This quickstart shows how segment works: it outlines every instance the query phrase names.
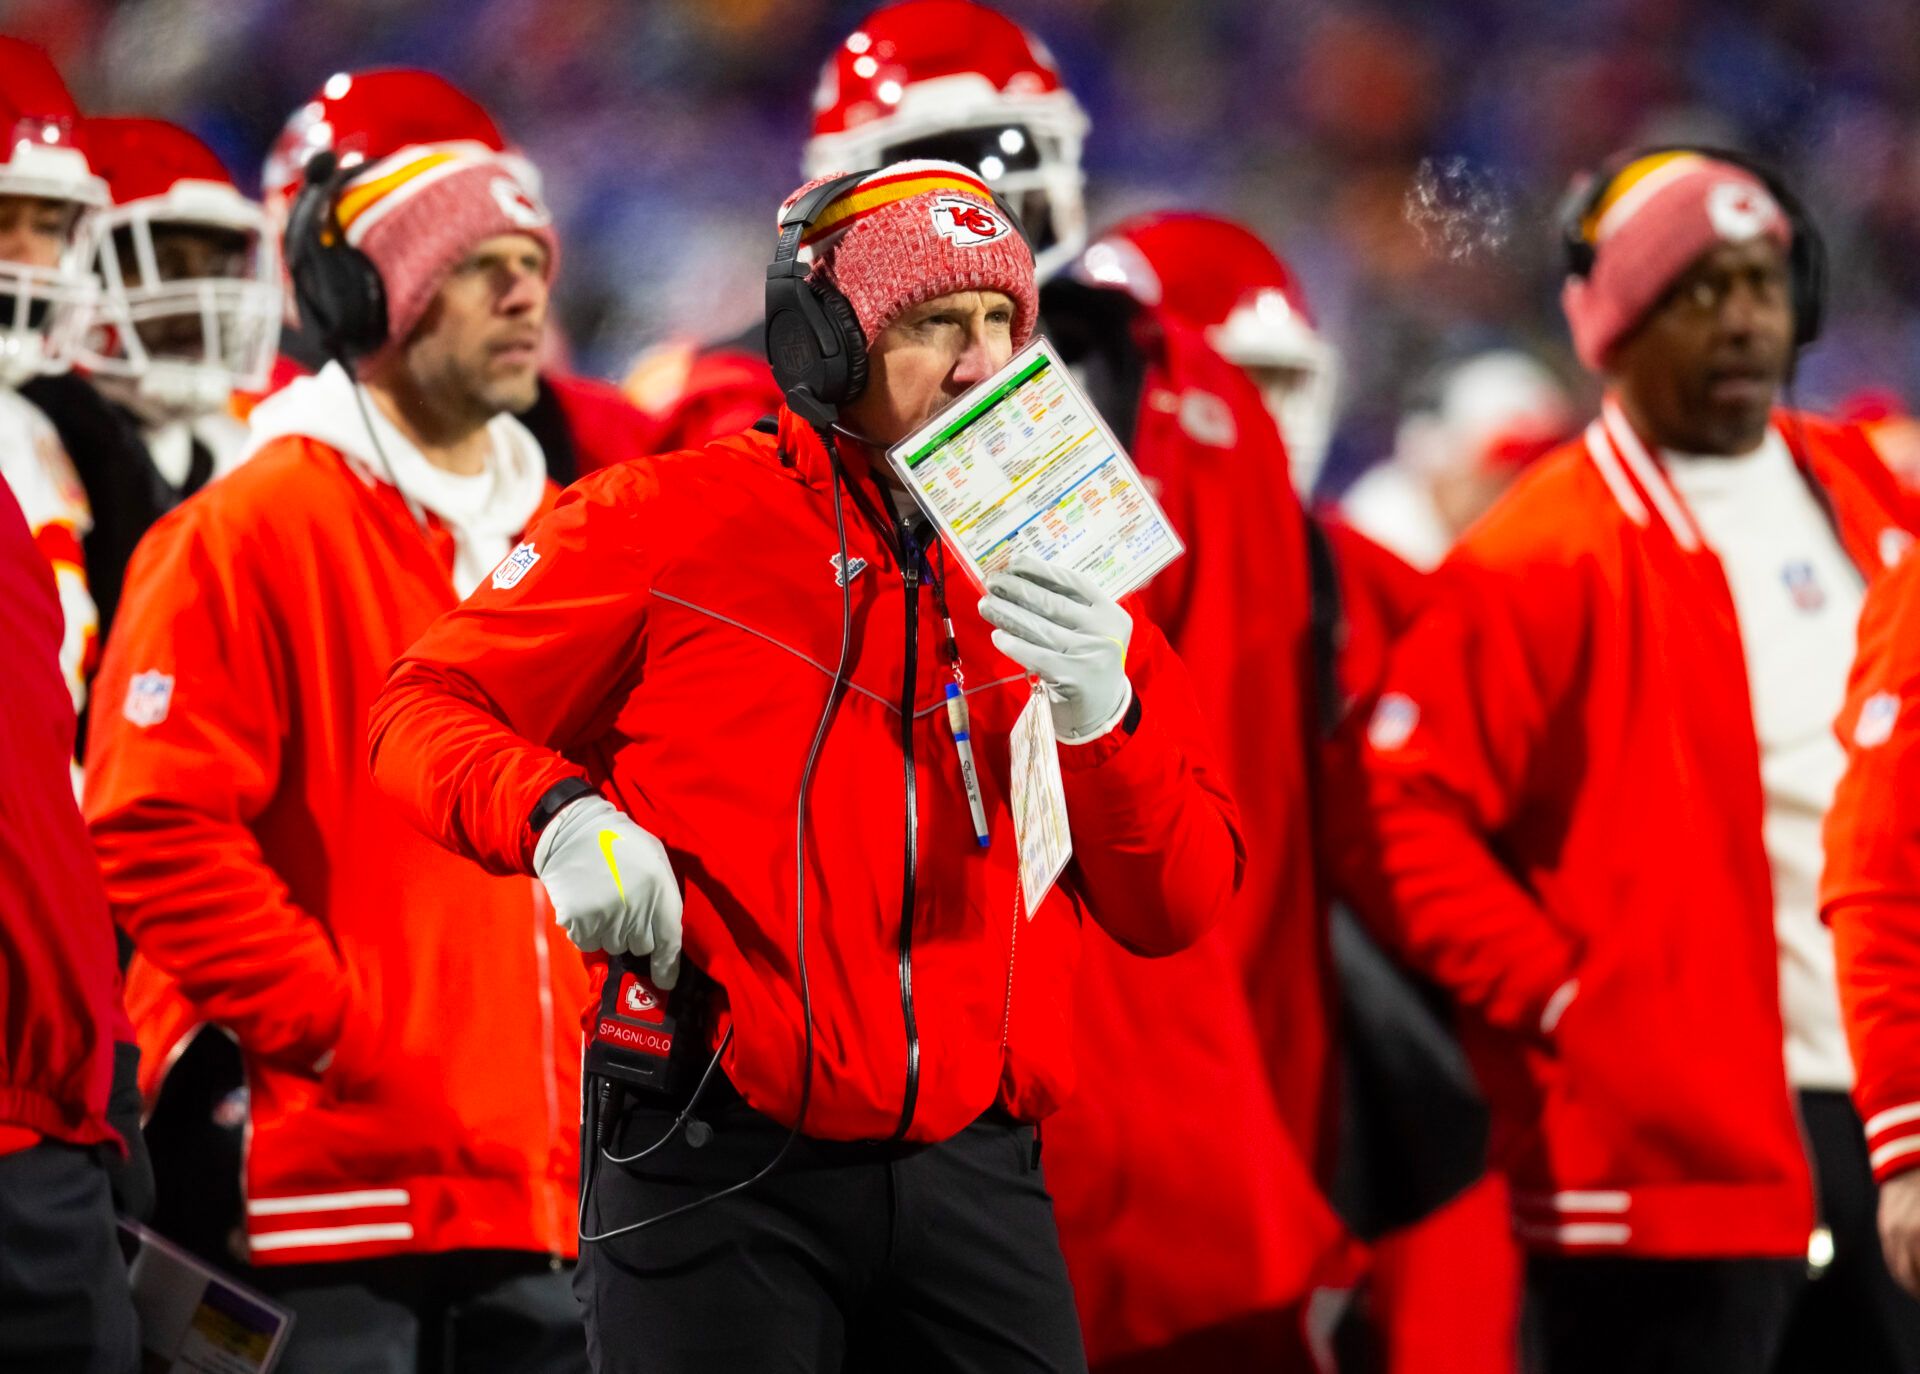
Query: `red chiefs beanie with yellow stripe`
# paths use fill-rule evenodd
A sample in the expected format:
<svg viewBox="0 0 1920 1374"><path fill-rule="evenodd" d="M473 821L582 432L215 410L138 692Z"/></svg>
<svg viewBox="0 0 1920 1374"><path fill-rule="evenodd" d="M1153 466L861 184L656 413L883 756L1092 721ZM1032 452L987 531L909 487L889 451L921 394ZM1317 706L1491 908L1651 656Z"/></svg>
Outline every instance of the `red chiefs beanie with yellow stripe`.
<svg viewBox="0 0 1920 1374"><path fill-rule="evenodd" d="M1698 257L1724 243L1740 243L1764 236L1788 250L1792 235L1791 223L1762 180L1746 169L1699 153L1682 150L1654 153L1634 160L1614 175L1580 227L1581 237L1594 248L1593 267L1585 277L1571 276L1563 285L1562 302L1580 360L1592 371L1603 374L1615 346L1633 331Z"/></svg>
<svg viewBox="0 0 1920 1374"><path fill-rule="evenodd" d="M1008 296L1014 303L1013 343L1016 350L1029 340L1037 323L1038 301L1033 258L1026 241L977 174L954 162L920 160L897 163L873 172L847 187L819 210L800 244L814 265L814 276L840 290L852 307L869 345L899 314L926 300L961 291L992 290ZM808 191L836 178L827 175L804 184L783 202L782 213Z"/></svg>
<svg viewBox="0 0 1920 1374"><path fill-rule="evenodd" d="M407 147L357 172L338 195L336 213L347 243L366 254L380 274L387 300L388 342L358 364L362 375L377 369L403 348L451 270L482 241L502 234L524 234L540 242L547 252L546 277L550 282L557 266L558 244L549 213L504 163L484 151L426 144Z"/></svg>

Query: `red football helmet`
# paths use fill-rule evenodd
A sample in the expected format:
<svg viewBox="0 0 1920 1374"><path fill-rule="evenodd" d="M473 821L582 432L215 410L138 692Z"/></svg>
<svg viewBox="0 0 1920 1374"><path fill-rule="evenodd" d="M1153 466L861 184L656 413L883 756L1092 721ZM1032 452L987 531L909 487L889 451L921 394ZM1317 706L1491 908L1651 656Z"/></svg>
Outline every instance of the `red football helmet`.
<svg viewBox="0 0 1920 1374"><path fill-rule="evenodd" d="M191 415L222 410L233 391L264 388L277 350L281 312L280 274L275 240L262 207L242 194L214 153L186 129L154 119L120 118L89 121L89 146L97 169L107 182L113 204L99 215L95 267L104 290L81 362L148 413Z"/></svg>
<svg viewBox="0 0 1920 1374"><path fill-rule="evenodd" d="M804 162L808 178L917 158L943 159L975 168L1016 209L1036 249L1036 265L1043 280L1076 257L1086 241L1081 152L1089 121L1042 42L1013 21L971 0L908 0L874 12L842 43L822 69Z"/></svg>
<svg viewBox="0 0 1920 1374"><path fill-rule="evenodd" d="M1296 275L1255 233L1230 220L1209 214L1172 212L1137 217L1118 225L1089 247L1074 271L1091 284L1122 287L1150 309L1164 311L1202 330L1213 348L1256 380L1286 442L1297 489L1308 493L1317 479L1332 435L1339 356L1318 331Z"/></svg>
<svg viewBox="0 0 1920 1374"><path fill-rule="evenodd" d="M94 213L106 200L105 186L88 163L84 125L74 101L44 51L18 39L0 37L0 196L54 202L66 208L62 243L54 262L0 261L0 382L13 385L35 374L65 371L73 361L98 291L89 270Z"/></svg>
<svg viewBox="0 0 1920 1374"><path fill-rule="evenodd" d="M262 173L262 196L276 227L282 227L307 162L317 152L333 150L343 166L376 161L412 144L474 145L497 155L536 196L540 189L537 171L510 146L493 119L480 104L439 75L415 68L380 68L332 74L315 94L291 115L270 151Z"/></svg>
<svg viewBox="0 0 1920 1374"><path fill-rule="evenodd" d="M510 145L486 109L442 76L416 68L377 68L359 72L336 72L289 118L269 153L261 175L263 202L276 242L283 238L288 216L308 161L317 153L332 150L346 168L386 157L416 143L484 149L496 156L537 200L541 187L537 169ZM291 290L285 293L286 322L299 323Z"/></svg>

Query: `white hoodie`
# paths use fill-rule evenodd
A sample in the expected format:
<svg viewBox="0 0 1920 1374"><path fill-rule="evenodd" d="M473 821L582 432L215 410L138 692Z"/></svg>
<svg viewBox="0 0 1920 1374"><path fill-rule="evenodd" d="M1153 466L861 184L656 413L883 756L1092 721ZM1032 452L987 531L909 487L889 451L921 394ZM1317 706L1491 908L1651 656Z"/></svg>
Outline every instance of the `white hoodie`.
<svg viewBox="0 0 1920 1374"><path fill-rule="evenodd" d="M455 539L453 583L461 598L467 596L512 549L541 503L546 483L544 456L535 437L512 415L498 414L486 426L493 443L483 473L463 476L436 467L389 421L370 397L355 394L355 385L339 363L328 363L318 375L298 379L261 403L251 412L249 456L273 439L291 435L314 440L340 451L363 482L395 485L408 502L434 515Z"/></svg>

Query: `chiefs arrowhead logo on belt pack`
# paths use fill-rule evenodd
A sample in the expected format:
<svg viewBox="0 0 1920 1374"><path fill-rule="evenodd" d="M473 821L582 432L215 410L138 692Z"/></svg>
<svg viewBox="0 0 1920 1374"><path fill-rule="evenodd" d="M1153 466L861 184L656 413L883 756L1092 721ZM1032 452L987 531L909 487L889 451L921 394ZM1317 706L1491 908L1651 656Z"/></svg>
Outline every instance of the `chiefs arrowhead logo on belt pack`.
<svg viewBox="0 0 1920 1374"><path fill-rule="evenodd" d="M617 1004L617 1014L627 1019L656 1023L662 1023L666 1017L662 996L646 979L631 972L623 973Z"/></svg>

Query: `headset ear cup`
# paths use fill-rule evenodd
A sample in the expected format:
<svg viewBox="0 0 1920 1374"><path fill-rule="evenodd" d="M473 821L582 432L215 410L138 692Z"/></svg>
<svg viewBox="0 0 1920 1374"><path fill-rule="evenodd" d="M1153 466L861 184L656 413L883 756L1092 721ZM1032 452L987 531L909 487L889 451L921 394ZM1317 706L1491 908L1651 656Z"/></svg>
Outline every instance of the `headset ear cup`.
<svg viewBox="0 0 1920 1374"><path fill-rule="evenodd" d="M1789 257L1790 287L1794 311L1794 341L1796 349L1804 349L1819 338L1823 323L1827 285L1827 259L1824 239L1801 201L1778 178L1768 177L1768 188L1787 217L1793 236Z"/></svg>
<svg viewBox="0 0 1920 1374"><path fill-rule="evenodd" d="M387 342L389 335L389 319L384 282L372 260L359 250L342 244L339 248L343 293L348 293L352 303L343 322L343 345L357 358L376 352Z"/></svg>
<svg viewBox="0 0 1920 1374"><path fill-rule="evenodd" d="M817 285L812 287L831 325L840 336L846 357L844 394L832 398L836 404L844 404L858 398L864 391L868 382L869 364L864 333L851 304L841 292L830 287Z"/></svg>
<svg viewBox="0 0 1920 1374"><path fill-rule="evenodd" d="M1824 321L1827 269L1824 241L1819 237L1819 231L1804 218L1797 227L1794 280L1796 319L1796 342L1802 349L1819 339Z"/></svg>
<svg viewBox="0 0 1920 1374"><path fill-rule="evenodd" d="M335 235L331 243L324 231L344 176L336 172L308 182L299 192L289 216L284 246L284 258L302 317L321 338L328 350L348 361L376 352L388 339L388 315L384 284L370 258Z"/></svg>
<svg viewBox="0 0 1920 1374"><path fill-rule="evenodd" d="M1583 278L1590 276L1595 260L1595 248L1585 237L1584 224L1612 178L1604 174L1591 174L1572 183L1556 208L1555 221L1566 275Z"/></svg>
<svg viewBox="0 0 1920 1374"><path fill-rule="evenodd" d="M303 322L324 339L335 333L335 323L318 258L321 252L316 223L325 192L320 186L310 183L300 189L289 216L283 244L283 257Z"/></svg>

